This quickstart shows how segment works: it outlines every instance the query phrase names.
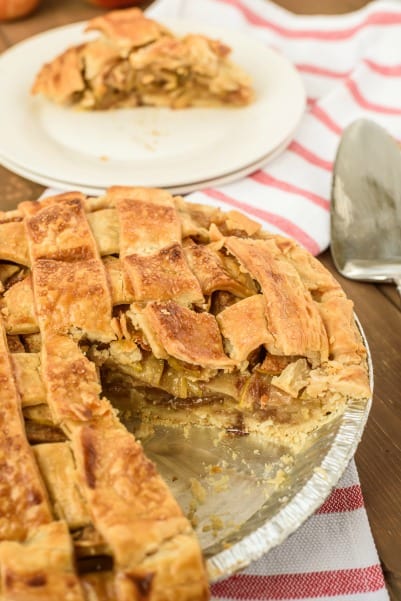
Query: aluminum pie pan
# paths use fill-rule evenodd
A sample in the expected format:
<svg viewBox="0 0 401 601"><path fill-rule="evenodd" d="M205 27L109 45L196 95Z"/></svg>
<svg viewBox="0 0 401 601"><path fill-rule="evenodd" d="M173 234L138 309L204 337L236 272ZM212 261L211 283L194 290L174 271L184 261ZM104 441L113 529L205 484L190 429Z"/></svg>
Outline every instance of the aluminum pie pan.
<svg viewBox="0 0 401 601"><path fill-rule="evenodd" d="M153 460L186 514L192 518L206 561L209 580L213 582L227 577L244 568L281 543L298 528L321 506L341 477L354 454L363 432L372 403L371 399L349 399L343 413L313 433L312 440L305 450L291 458L278 447L262 441L259 436L233 437L217 437L213 429L190 426L181 428L161 426L152 427L149 434L143 426L134 429L136 435L142 442L146 454ZM373 370L370 352L361 324L355 317L366 349L370 383L373 391Z"/></svg>

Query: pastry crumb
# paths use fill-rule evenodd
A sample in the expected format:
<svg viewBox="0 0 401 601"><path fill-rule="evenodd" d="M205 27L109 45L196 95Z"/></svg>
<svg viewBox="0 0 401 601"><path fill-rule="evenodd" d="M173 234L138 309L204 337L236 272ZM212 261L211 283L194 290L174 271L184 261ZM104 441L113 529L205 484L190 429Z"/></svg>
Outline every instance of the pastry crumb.
<svg viewBox="0 0 401 601"><path fill-rule="evenodd" d="M213 488L214 492L219 493L223 492L227 490L229 486L229 476L224 474L221 478L213 483Z"/></svg>
<svg viewBox="0 0 401 601"><path fill-rule="evenodd" d="M202 528L203 533L204 532L212 532L215 537L224 527L224 524L222 519L218 516L216 515L212 515L211 514L209 523L204 525Z"/></svg>
<svg viewBox="0 0 401 601"><path fill-rule="evenodd" d="M206 499L206 490L198 480L194 478L190 478L190 481L191 491L194 498L199 504L204 504Z"/></svg>
<svg viewBox="0 0 401 601"><path fill-rule="evenodd" d="M209 466L209 473L212 474L217 474L222 472L222 468L218 465L213 465Z"/></svg>
<svg viewBox="0 0 401 601"><path fill-rule="evenodd" d="M285 480L287 478L287 474L281 469L279 469L276 473L274 477L269 479L267 483L272 484L276 486L280 486Z"/></svg>

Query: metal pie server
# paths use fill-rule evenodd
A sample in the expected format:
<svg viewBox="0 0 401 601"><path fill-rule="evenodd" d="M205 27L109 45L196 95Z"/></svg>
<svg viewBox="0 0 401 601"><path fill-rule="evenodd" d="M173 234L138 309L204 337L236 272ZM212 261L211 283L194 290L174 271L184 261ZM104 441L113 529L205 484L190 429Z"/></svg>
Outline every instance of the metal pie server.
<svg viewBox="0 0 401 601"><path fill-rule="evenodd" d="M341 274L350 279L377 282L394 282L401 297L401 152L397 142L382 128L374 122L361 118L348 126L343 133L338 149L334 168L332 185L331 222L331 252L336 267Z"/></svg>

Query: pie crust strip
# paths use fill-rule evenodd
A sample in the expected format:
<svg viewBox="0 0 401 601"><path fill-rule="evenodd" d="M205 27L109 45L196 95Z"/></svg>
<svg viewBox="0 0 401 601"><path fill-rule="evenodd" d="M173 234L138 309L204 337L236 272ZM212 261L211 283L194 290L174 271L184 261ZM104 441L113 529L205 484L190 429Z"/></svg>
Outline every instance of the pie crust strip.
<svg viewBox="0 0 401 601"><path fill-rule="evenodd" d="M172 196L166 192L152 189L115 187L108 190L108 197L116 205L120 223L120 254L123 268L131 286L131 291L136 301L150 301L174 299L181 304L202 303L204 299L198 280L189 268L181 244L181 222Z"/></svg>
<svg viewBox="0 0 401 601"><path fill-rule="evenodd" d="M95 526L112 550L115 564L117 600L122 601L144 597L152 601L167 599L195 599L200 601L208 599L207 587L202 557L192 528L153 465L144 455L141 445L116 420L104 419L88 425L83 425L75 429L72 438L72 446L84 493L88 502Z"/></svg>
<svg viewBox="0 0 401 601"><path fill-rule="evenodd" d="M54 521L50 523L38 526L32 534L23 542L8 541L0 543L1 589L1 601L54 601L58 600L73 601L86 601L78 578L75 572L71 539L66 523L62 521Z"/></svg>
<svg viewBox="0 0 401 601"><path fill-rule="evenodd" d="M39 526L51 522L53 518L46 490L43 483L31 448L26 438L21 410L21 399L17 389L9 354L3 325L0 319L0 379L2 400L0 410L0 540L9 540L22 541Z"/></svg>
<svg viewBox="0 0 401 601"><path fill-rule="evenodd" d="M148 601L161 601L167 590L171 598L194 599L201 601L208 598L207 580L200 550L191 526L153 465L144 455L142 448L117 420L108 401L100 397L100 387L95 366L84 355L73 336L77 333L73 327L77 323L84 336L96 332L97 341L108 334L112 317L111 305L102 301L110 298L100 257L92 248L92 234L81 218L85 216L79 199L62 199L62 212L54 209L56 201L50 200L43 209L26 204L22 208L27 214L26 223L32 263L33 287L42 341L42 371L47 388L48 403L56 422L60 424L72 441L72 449L78 472L78 485L96 529L104 539L114 557L117 601L140 597L145 589ZM47 220L52 226L61 214L62 218L57 227L66 232L65 248L60 240L45 242L31 225ZM80 233L80 244L84 251L78 253L78 258L67 254L69 229L74 230L75 224ZM53 257L56 252L58 259L47 259L41 250L46 243ZM97 284L100 302L95 304L91 288ZM54 477L48 472L49 490L54 492ZM80 274L83 263L91 268L84 269L78 280L74 270ZM46 463L46 455L43 451L38 460Z"/></svg>
<svg viewBox="0 0 401 601"><path fill-rule="evenodd" d="M298 273L291 263L284 257L273 240L257 240L228 237L225 241L225 245L230 252L235 255L243 266L259 284L263 293L265 301L265 311L268 328L274 341L266 345L268 350L273 354L280 355L299 355L307 357L314 366L328 359L328 339L318 309L309 292L305 287Z"/></svg>

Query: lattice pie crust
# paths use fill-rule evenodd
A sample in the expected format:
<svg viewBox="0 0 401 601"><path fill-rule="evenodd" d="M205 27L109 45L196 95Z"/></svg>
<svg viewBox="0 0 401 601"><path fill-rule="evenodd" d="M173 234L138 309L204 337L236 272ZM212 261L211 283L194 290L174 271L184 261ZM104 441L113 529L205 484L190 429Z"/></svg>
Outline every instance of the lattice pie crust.
<svg viewBox="0 0 401 601"><path fill-rule="evenodd" d="M101 34L100 38L70 48L43 67L37 76L32 89L34 94L40 93L59 104L73 104L86 109L106 109L118 107L132 107L142 105L182 108L190 106L216 106L223 105L242 106L250 103L254 99L249 77L229 59L231 49L219 41L197 34L190 34L179 38L162 25L145 17L139 9L116 11L91 19L86 31L97 31Z"/></svg>
<svg viewBox="0 0 401 601"><path fill-rule="evenodd" d="M142 447L120 422L118 413L101 392L109 386L130 386L132 407L145 419L216 426L241 435L254 430L276 442L298 446L317 426L343 410L348 398L369 397L365 350L353 319L353 307L334 278L307 252L288 239L263 232L259 224L237 212L188 203L157 189L112 187L102 198L88 198L79 193L67 193L38 202L22 202L16 211L0 214L0 421L0 564L2 600L103 600L200 601L208 598L208 587L201 553L193 530L152 463L144 455Z"/></svg>

